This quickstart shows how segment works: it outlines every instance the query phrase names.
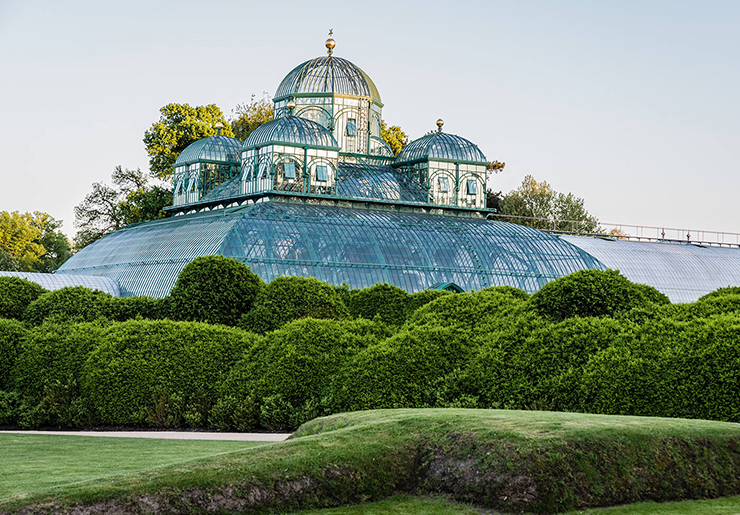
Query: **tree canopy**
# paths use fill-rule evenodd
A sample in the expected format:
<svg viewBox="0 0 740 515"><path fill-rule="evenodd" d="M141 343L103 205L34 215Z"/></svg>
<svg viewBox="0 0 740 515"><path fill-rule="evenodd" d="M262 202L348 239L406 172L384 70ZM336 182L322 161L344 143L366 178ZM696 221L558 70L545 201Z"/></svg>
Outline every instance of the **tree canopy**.
<svg viewBox="0 0 740 515"><path fill-rule="evenodd" d="M79 205L75 206L75 226L79 229L75 237L75 249L79 250L107 234L121 228L126 225L154 219L164 218L166 214L162 209L172 203L172 190L159 185L151 185L147 176L139 169L134 170L124 169L119 165L114 170L112 175L113 187L103 183L93 183L92 190Z"/></svg>
<svg viewBox="0 0 740 515"><path fill-rule="evenodd" d="M256 128L265 123L272 120L274 116L274 105L266 96L258 101L253 93L249 103L238 104L232 112L233 116L230 121L232 130L235 138L244 141Z"/></svg>
<svg viewBox="0 0 740 515"><path fill-rule="evenodd" d="M527 175L519 187L499 199L499 214L513 216L506 221L535 228L559 231L592 233L598 230L598 220L587 212L584 206L584 200L570 193L566 194L557 192L545 181L538 182L531 175Z"/></svg>
<svg viewBox="0 0 740 515"><path fill-rule="evenodd" d="M388 126L384 120L381 123L381 138L388 144L396 157L404 147L409 144L409 139L405 132L398 126Z"/></svg>
<svg viewBox="0 0 740 515"><path fill-rule="evenodd" d="M52 272L71 256L70 245L65 235L60 231L61 223L46 213L40 212L29 213L9 212L2 211L0 215L0 270L13 271L44 272Z"/></svg>
<svg viewBox="0 0 740 515"><path fill-rule="evenodd" d="M150 158L149 162L151 174L159 179L168 180L172 178L174 173L173 166L180 153L192 143L202 138L215 135L217 131L215 125L219 122L223 124L222 134L230 137L234 136L230 125L219 107L214 104L192 107L188 104L180 104L172 103L160 108L161 117L145 133L143 141Z"/></svg>

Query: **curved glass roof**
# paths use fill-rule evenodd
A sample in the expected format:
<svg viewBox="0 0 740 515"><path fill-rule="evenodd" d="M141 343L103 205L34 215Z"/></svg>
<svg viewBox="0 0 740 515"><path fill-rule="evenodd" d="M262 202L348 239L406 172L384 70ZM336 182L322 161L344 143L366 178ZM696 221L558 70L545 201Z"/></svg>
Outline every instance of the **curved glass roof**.
<svg viewBox="0 0 740 515"><path fill-rule="evenodd" d="M77 275L40 273L14 272L0 271L0 276L13 276L29 280L38 284L47 290L52 291L67 287L82 286L94 290L98 290L117 297L121 296L121 291L118 283L116 279L109 277L86 275Z"/></svg>
<svg viewBox="0 0 740 515"><path fill-rule="evenodd" d="M249 135L242 146L242 150L273 144L283 144L295 146L309 146L339 150L339 146L331 132L321 125L311 120L295 116L289 116L275 119L260 126Z"/></svg>
<svg viewBox="0 0 740 515"><path fill-rule="evenodd" d="M196 162L211 161L226 163L233 163L238 162L238 152L242 144L239 140L221 135L216 135L201 139L191 144L182 151L175 162L175 166L182 165L192 164Z"/></svg>
<svg viewBox="0 0 740 515"><path fill-rule="evenodd" d="M242 261L267 282L280 275L312 276L336 285L346 281L352 288L361 288L385 281L411 292L421 291L441 282L454 282L468 291L498 285L510 285L532 292L550 280L584 268L604 268L599 262L578 248L554 236L518 225L480 219L279 202L263 202L248 206L181 216L139 224L114 232L80 251L64 264L58 274L86 274L111 277L119 281L123 295L165 296L174 285L177 275L187 262L201 255L220 254Z"/></svg>
<svg viewBox="0 0 740 515"><path fill-rule="evenodd" d="M434 132L413 141L403 148L395 160L394 165L411 164L432 159L436 159L471 162L486 165L487 161L485 156L475 144L466 139L456 135L439 132Z"/></svg>
<svg viewBox="0 0 740 515"><path fill-rule="evenodd" d="M424 203L428 202L428 192L417 183L395 170L390 165L368 165L359 163L339 162L336 184L337 195L348 197L407 201Z"/></svg>
<svg viewBox="0 0 740 515"><path fill-rule="evenodd" d="M589 253L610 268L618 270L631 281L652 286L668 296L672 302L693 302L703 295L722 287L740 285L740 248L704 247L688 244L650 242L641 242L601 238L570 236L561 236L561 238Z"/></svg>
<svg viewBox="0 0 740 515"><path fill-rule="evenodd" d="M322 56L307 61L294 68L282 81L277 90L274 101L280 100L287 97L299 97L303 94L333 93L372 98L382 104L377 87L365 72L348 60L334 56Z"/></svg>

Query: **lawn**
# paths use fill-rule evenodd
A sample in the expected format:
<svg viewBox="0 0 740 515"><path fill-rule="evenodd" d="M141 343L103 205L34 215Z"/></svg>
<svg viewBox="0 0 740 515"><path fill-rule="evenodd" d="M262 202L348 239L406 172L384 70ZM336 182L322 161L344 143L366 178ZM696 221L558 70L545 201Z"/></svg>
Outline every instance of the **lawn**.
<svg viewBox="0 0 740 515"><path fill-rule="evenodd" d="M0 468L0 500L23 497L27 495L52 492L58 488L90 482L113 482L122 476L133 473L150 472L162 467L174 465L249 448L264 443L256 442L191 440L177 440L46 435L10 434L0 434L0 454L2 461Z"/></svg>
<svg viewBox="0 0 740 515"><path fill-rule="evenodd" d="M740 495L740 424L694 420L611 416L530 411L442 409L398 409L339 414L308 422L289 440L248 449L243 442L166 442L173 447L163 455L149 454L145 447L158 444L151 441L130 442L134 449L122 451L122 441L105 443L89 437L81 444L72 439L65 450L55 439L38 445L18 437L2 442L4 457L12 452L13 462L5 460L0 474L7 497L0 499L0 510L36 505L29 513L71 511L73 505L84 505L129 513L145 510L148 502L167 507L169 513L205 511L283 513L308 508L316 509L381 501L381 511L394 513L477 513L471 504L503 512L564 512L585 507ZM703 504L700 513L740 512L730 498ZM653 505L619 508L643 510L603 512L618 514L657 513L656 508L680 505ZM400 502L424 503L420 508L394 507L399 493L430 495L434 497L402 498ZM372 504L350 508L349 514L374 513ZM30 474L22 481L8 477L19 472ZM105 454L103 445L111 445L114 454ZM444 499L454 499L459 505L446 505ZM45 485L33 478L47 476ZM188 452L177 447L193 445Z"/></svg>

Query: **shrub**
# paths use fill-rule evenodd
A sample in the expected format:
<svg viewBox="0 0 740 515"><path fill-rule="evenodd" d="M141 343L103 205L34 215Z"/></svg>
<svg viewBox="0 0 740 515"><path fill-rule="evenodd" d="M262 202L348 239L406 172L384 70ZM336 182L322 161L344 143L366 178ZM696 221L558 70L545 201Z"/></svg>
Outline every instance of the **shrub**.
<svg viewBox="0 0 740 515"><path fill-rule="evenodd" d="M24 320L33 325L40 325L46 320L54 322L91 322L98 319L107 317L109 313L109 307L112 297L108 294L97 290L93 290L80 286L66 287L51 292L45 293L29 305L24 314Z"/></svg>
<svg viewBox="0 0 740 515"><path fill-rule="evenodd" d="M444 290L437 290L430 289L426 290L423 290L410 295L407 306L407 310L406 319L410 316L419 308L441 297L445 296L454 295L452 292Z"/></svg>
<svg viewBox="0 0 740 515"><path fill-rule="evenodd" d="M381 321L388 324L401 325L405 322L409 305L410 296L404 289L385 283L380 283L371 287L352 291L348 307L351 316L355 318L363 318L371 320L378 316Z"/></svg>
<svg viewBox="0 0 740 515"><path fill-rule="evenodd" d="M0 318L10 318L20 320L23 318L23 313L30 304L47 291L39 285L33 282L18 277L2 276L0 279Z"/></svg>
<svg viewBox="0 0 740 515"><path fill-rule="evenodd" d="M184 267L179 275L176 283L170 294L172 319L203 322L215 324L236 325L242 315L250 310L255 299L264 286L262 279L252 272L249 267L235 260L221 256L205 256L197 258Z"/></svg>
<svg viewBox="0 0 740 515"><path fill-rule="evenodd" d="M721 297L727 295L740 295L740 287L736 286L727 286L729 287L718 288L718 289L703 296L698 299L698 301L702 301L710 299L717 297Z"/></svg>
<svg viewBox="0 0 740 515"><path fill-rule="evenodd" d="M85 365L85 389L95 406L101 422L107 424L139 425L148 420L155 424L181 424L185 413L195 404L214 405L216 388L245 350L251 346L257 337L237 329L191 322L132 320L123 323L111 324L100 337L101 344L91 353Z"/></svg>
<svg viewBox="0 0 740 515"><path fill-rule="evenodd" d="M249 395L238 399L230 395L220 397L211 410L209 418L209 425L214 428L220 430L230 430L247 431L256 428L259 423L260 410L254 396Z"/></svg>
<svg viewBox="0 0 740 515"><path fill-rule="evenodd" d="M610 316L650 303L668 304L667 297L651 287L632 283L615 270L582 270L560 278L546 284L531 296L532 306L539 315L558 321L573 317Z"/></svg>
<svg viewBox="0 0 740 515"><path fill-rule="evenodd" d="M135 296L133 297L113 297L108 305L107 316L112 320L122 322L131 319L141 318L155 320L169 318L170 316L169 310L170 298L155 298L144 296Z"/></svg>
<svg viewBox="0 0 740 515"><path fill-rule="evenodd" d="M20 413L21 399L19 393L15 391L6 391L0 390L0 425L9 425L17 423Z"/></svg>
<svg viewBox="0 0 740 515"><path fill-rule="evenodd" d="M313 278L290 276L282 276L275 279L265 286L258 295L250 312L242 317L239 326L247 330L263 334L276 329L291 321L303 318L330 319L346 319L349 315L346 307L337 293L335 288L317 279Z"/></svg>
<svg viewBox="0 0 740 515"><path fill-rule="evenodd" d="M20 350L21 341L28 332L25 325L16 320L0 319L0 390L6 389L10 384L11 373Z"/></svg>

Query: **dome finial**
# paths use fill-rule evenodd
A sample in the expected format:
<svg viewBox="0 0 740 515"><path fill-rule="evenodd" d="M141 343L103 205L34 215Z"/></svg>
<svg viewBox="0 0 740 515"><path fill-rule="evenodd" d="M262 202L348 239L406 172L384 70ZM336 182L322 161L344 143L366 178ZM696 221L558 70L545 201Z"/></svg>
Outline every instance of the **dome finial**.
<svg viewBox="0 0 740 515"><path fill-rule="evenodd" d="M289 111L289 115L292 116L293 110L295 109L296 105L295 101L292 98L287 104L286 108L287 107Z"/></svg>
<svg viewBox="0 0 740 515"><path fill-rule="evenodd" d="M217 129L217 135L220 136L222 135L222 130L224 126L223 123L219 122L217 122L214 127Z"/></svg>
<svg viewBox="0 0 740 515"><path fill-rule="evenodd" d="M438 128L438 132L442 133L442 128L444 124L444 122L441 118L436 121L436 124Z"/></svg>
<svg viewBox="0 0 740 515"><path fill-rule="evenodd" d="M329 29L329 38L326 40L325 45L328 50L328 55L331 56L336 45L336 44L335 40L331 37L333 34L333 29Z"/></svg>

